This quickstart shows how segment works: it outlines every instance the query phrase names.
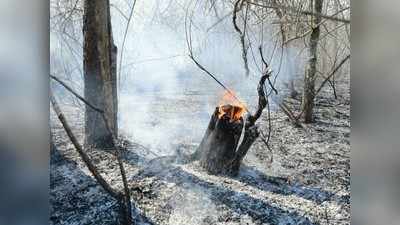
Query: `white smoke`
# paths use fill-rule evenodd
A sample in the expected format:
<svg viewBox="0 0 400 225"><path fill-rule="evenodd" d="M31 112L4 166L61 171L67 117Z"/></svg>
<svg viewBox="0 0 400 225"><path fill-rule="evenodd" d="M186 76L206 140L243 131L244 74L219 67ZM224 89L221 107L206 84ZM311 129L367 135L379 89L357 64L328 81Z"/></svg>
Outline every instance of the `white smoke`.
<svg viewBox="0 0 400 225"><path fill-rule="evenodd" d="M119 105L120 121L120 131L137 142L155 149L164 149L163 155L173 153L177 144L199 142L207 125L211 114L224 90L213 80L200 70L190 61L186 44L185 29L185 9L191 1L177 1L173 4L154 0L138 2L136 6L125 46L122 68ZM249 36L252 42L252 51L248 50L248 57L251 73L249 78L245 78L238 34L234 31L230 15L222 22L216 17L213 11L205 12L206 7L200 3L192 7L193 11L192 40L196 59L228 87L235 91L238 95L251 109L256 106L258 100L256 90L260 75L259 70L253 61L253 54L259 68L261 64L257 46L261 43L260 37L256 37L257 30L253 30ZM297 49L286 49L282 55L279 47L273 42L268 41L272 37L266 33L263 44L264 53L267 59L273 58L270 62L275 75L280 71L275 85L280 89L296 72L296 67L300 62L285 60L293 57ZM120 47L126 23L124 19L114 12L113 21L114 34ZM230 14L229 7L224 8L220 7L220 15Z"/></svg>
<svg viewBox="0 0 400 225"><path fill-rule="evenodd" d="M126 40L122 64L119 91L119 133L131 141L146 146L159 155L173 155L178 145L199 143L209 122L210 116L224 91L217 83L196 67L188 56L185 32L185 16L190 0L163 1L159 0L137 1ZM286 49L282 57L279 48L272 40L273 29L266 25L263 40L258 36L259 30L253 29L249 34L252 45L248 52L248 58L250 69L250 78L245 77L238 34L234 31L230 15L220 22L212 10L205 11L207 7L200 2L194 9L192 32L194 54L197 60L227 86L236 92L239 98L252 110L257 104L258 99L256 90L260 75L261 64L257 46L262 44L266 58L271 59L270 64L275 76L279 72L276 85L279 91L284 87L286 82L302 69L302 57L293 57L298 53L298 49ZM193 187L186 192L183 201L175 201L169 224L198 224L217 209L208 197L206 190ZM66 41L52 34L52 71L56 75L71 71L65 77L75 84L74 88L83 91L82 70L73 68L82 68L80 55L66 50L66 45L57 46L58 42ZM120 51L127 20L120 14L129 15L129 8L126 1L113 1L112 20L114 39ZM232 9L230 5L218 6L220 17L228 15ZM81 46L71 40L70 46L78 53ZM253 54L257 64L254 63ZM299 59L290 61L286 59Z"/></svg>
<svg viewBox="0 0 400 225"><path fill-rule="evenodd" d="M233 28L231 14L232 6L221 2L216 4L218 18L206 1L174 0L169 1L149 0L147 1L137 1L128 31L123 54L119 87L119 133L138 143L156 150L161 155L173 154L177 145L199 143L212 113L224 91L216 82L198 68L188 57L185 32L185 16L188 14L192 22L192 43L196 59L222 82L237 93L238 97L252 110L257 104L258 99L256 89L262 70L257 46L262 44L265 56L269 62L274 76L278 74L275 86L281 91L287 82L302 70L302 58L297 56L299 50L287 47L281 56L279 45L272 36L276 29L266 23L263 28L263 37L259 36L261 28L254 26L247 32L252 44L248 51L250 74L249 78L245 77L239 37ZM55 31L51 33L51 73L67 78L73 87L81 93L83 89L82 72L82 36L79 34L81 23L71 24L67 30L73 32L77 38L73 40ZM120 53L127 22L126 17L134 1L112 1L111 13L114 39Z"/></svg>

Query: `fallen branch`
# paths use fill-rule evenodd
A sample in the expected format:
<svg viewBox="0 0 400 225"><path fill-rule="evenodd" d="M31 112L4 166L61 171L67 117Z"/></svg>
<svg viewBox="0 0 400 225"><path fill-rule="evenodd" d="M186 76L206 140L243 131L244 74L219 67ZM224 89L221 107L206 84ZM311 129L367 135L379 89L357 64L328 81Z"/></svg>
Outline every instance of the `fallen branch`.
<svg viewBox="0 0 400 225"><path fill-rule="evenodd" d="M94 110L100 113L105 124L107 131L111 134L112 138L112 142L113 146L117 149L115 153L120 170L121 175L123 183L125 195L124 196L124 202L125 208L124 206L125 219L128 224L132 223L132 215L130 195L130 191L127 182L126 173L122 162L121 155L121 149L117 143L117 139L115 135L111 130L107 119L103 110L93 105L67 85L55 76L50 75L50 79L51 78L59 83L75 96L83 102ZM53 108L56 105L58 109L58 115L63 115L54 97L50 91ZM83 152L81 147L75 137L75 143L74 145L79 152L78 148ZM71 129L69 129L70 133L74 137ZM88 156L86 160L90 162L90 158L89 160ZM65 122L66 121L64 116L62 116ZM102 180L107 184L104 179ZM71 138L70 136L71 141L74 142ZM59 116L60 122L61 120Z"/></svg>
<svg viewBox="0 0 400 225"><path fill-rule="evenodd" d="M73 133L68 123L57 102L54 97L52 92L51 91L49 95L50 97L50 101L56 114L68 136L75 148L77 150L83 161L96 180L103 188L103 189L119 202L122 198L122 193L120 193L112 188L105 180L98 171L94 164L91 161L89 157L85 152L82 147L79 143L76 137Z"/></svg>

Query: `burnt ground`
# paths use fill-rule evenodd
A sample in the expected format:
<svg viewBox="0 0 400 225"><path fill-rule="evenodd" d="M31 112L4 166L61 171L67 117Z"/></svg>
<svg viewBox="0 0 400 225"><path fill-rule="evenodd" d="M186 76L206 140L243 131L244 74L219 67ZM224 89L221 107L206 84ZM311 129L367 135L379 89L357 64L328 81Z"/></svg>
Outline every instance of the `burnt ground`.
<svg viewBox="0 0 400 225"><path fill-rule="evenodd" d="M136 143L129 138L124 143L124 160L135 206L135 215L139 214L155 224L185 225L212 224L350 224L350 106L349 77L337 81L338 100L334 98L328 85L316 100L315 122L302 128L295 127L280 110L271 112L272 131L270 143L272 152L268 151L265 145L260 139L252 146L238 177L230 177L209 175L200 168L197 163L181 164L170 158L157 157L162 151L151 145ZM67 138L60 124L52 114L52 129L57 149L51 153L51 182L50 193L51 213L50 224L118 224L117 205L94 180ZM87 151L106 179L116 188L123 188L115 159L109 150L89 149ZM195 104L194 96L182 98L162 98L152 111L167 112L163 116L182 113L185 109L166 107L166 105L177 105L183 107L187 104ZM82 118L83 112L76 107L64 105L63 109L73 126L75 132L82 141L83 135ZM198 143L196 140L182 140L170 137L170 143L165 143L171 154L177 150L188 152L193 151ZM263 132L268 133L266 113L258 124ZM286 99L287 104L298 110L301 101L293 99ZM201 133L208 126L206 122L202 124ZM151 120L153 125L157 120Z"/></svg>

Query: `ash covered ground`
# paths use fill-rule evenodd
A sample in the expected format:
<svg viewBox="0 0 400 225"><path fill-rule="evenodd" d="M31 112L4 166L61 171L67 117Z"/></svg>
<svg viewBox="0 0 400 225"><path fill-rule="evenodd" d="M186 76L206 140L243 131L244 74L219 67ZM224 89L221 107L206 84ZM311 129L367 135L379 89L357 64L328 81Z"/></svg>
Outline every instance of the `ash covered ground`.
<svg viewBox="0 0 400 225"><path fill-rule="evenodd" d="M306 125L305 129L294 127L281 110L272 110L271 115L272 129L270 142L272 153L268 150L263 142L259 139L254 144L247 155L238 177L230 177L209 175L198 166L197 162L182 164L173 159L161 156L173 155L176 151L193 152L206 128L212 108L209 113L204 113L202 93L186 92L179 94L142 96L137 102L122 98L120 102L121 110L126 112L120 120L121 135L124 139L124 161L135 206L135 214L147 219L148 223L164 225L237 224L350 224L350 107L349 76L342 76L336 83L338 99L334 98L331 90L327 85L316 100L314 124ZM95 181L68 139L60 124L52 112L51 123L56 149L51 152L51 181L50 194L51 212L50 223L55 224L118 224L117 204ZM89 155L112 186L122 189L122 184L116 160L110 152L113 150L87 149ZM76 135L83 141L83 108L65 104L62 108L73 127ZM269 130L265 111L262 118L258 123L264 134ZM300 101L295 99L284 99L286 103L299 112ZM151 109L141 107L141 101L150 103Z"/></svg>

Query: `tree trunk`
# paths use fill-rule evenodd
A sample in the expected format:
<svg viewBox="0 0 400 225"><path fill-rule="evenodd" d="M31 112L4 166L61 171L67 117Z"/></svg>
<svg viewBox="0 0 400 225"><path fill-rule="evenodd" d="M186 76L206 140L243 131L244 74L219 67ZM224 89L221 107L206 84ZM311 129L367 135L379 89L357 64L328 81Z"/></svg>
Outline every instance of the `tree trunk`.
<svg viewBox="0 0 400 225"><path fill-rule="evenodd" d="M199 146L198 151L201 152L200 159L200 165L205 168L209 172L215 174L228 173L229 169L229 164L234 160L235 154L236 149L241 133L243 126L243 119L231 122L229 116L223 116L220 118L218 118L218 106L212 116L208 127L201 143Z"/></svg>
<svg viewBox="0 0 400 225"><path fill-rule="evenodd" d="M84 4L84 19L83 24L84 46L83 52L84 78L85 85L84 92L85 98L91 103L99 108L104 110L107 118L110 124L109 125L115 135L117 135L117 98L116 75L116 47L113 43L110 15L109 0L95 0L97 1L86 0ZM85 146L92 145L98 147L112 147L112 138L106 129L104 122L99 113L86 106L85 117Z"/></svg>
<svg viewBox="0 0 400 225"><path fill-rule="evenodd" d="M219 118L218 115L218 106L212 115L210 122L201 142L192 159L199 159L200 165L212 174L221 174L232 175L234 176L238 174L242 160L255 140L258 136L258 131L256 126L247 119L244 124L243 117L238 120L233 120L226 114ZM239 145L239 141L243 131L244 133L242 140ZM243 129L245 123L245 129Z"/></svg>
<svg viewBox="0 0 400 225"><path fill-rule="evenodd" d="M317 59L317 50L320 33L320 28L319 24L321 21L321 17L315 16L313 20L313 31L312 31L309 43L309 59L306 71L305 70L304 87L302 99L302 104L303 118L305 123L309 123L313 122L313 112L315 92L315 86ZM323 0L314 0L314 12L319 14L322 12Z"/></svg>

